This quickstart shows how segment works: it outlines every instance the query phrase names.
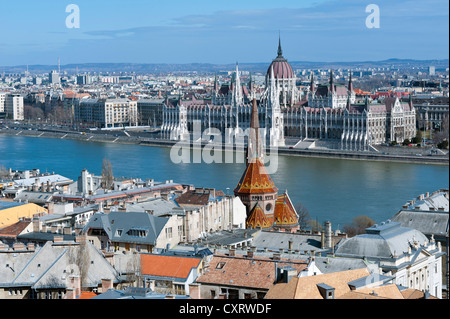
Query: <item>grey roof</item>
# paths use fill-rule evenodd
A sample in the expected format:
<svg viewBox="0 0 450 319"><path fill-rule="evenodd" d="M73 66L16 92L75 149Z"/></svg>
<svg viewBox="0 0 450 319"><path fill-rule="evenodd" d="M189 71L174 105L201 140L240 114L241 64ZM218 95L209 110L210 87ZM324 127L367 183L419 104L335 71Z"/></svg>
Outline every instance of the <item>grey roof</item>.
<svg viewBox="0 0 450 319"><path fill-rule="evenodd" d="M15 253L7 252L0 252L0 265L1 269L0 274L0 287L4 286L8 287L15 277L19 271L25 267L28 262L32 259L35 253L34 251L28 251L26 252Z"/></svg>
<svg viewBox="0 0 450 319"><path fill-rule="evenodd" d="M252 241L253 239L252 237L261 230L243 229L235 229L231 231L221 231L207 235L207 237L201 240L201 245L216 245L229 246L229 245L233 246L239 244L243 242Z"/></svg>
<svg viewBox="0 0 450 319"><path fill-rule="evenodd" d="M108 214L100 213L94 214L90 219L87 225L84 227L83 232L87 232L91 228L104 229L111 241L116 242L122 242L148 244L156 245L156 241L167 222L170 219L166 217L157 217L144 212L112 212ZM132 230L141 230L146 231L146 236L142 237L133 236Z"/></svg>
<svg viewBox="0 0 450 319"><path fill-rule="evenodd" d="M289 241L292 241L292 250L309 251L316 251L321 250L321 245L320 236L316 235L281 232L262 231L256 235L252 242L252 246L260 249L264 249L266 248L270 250L289 249Z"/></svg>
<svg viewBox="0 0 450 319"><path fill-rule="evenodd" d="M33 241L37 241L44 242L51 241L53 240L55 236L62 236L64 241L72 241L76 240L74 235L63 234L59 234L44 232L30 232L28 233L24 233L17 236L17 239L22 240Z"/></svg>
<svg viewBox="0 0 450 319"><path fill-rule="evenodd" d="M376 274L371 274L371 275L346 283L350 286L355 288L356 289L364 287L373 285L374 284L385 284L392 281L395 277Z"/></svg>
<svg viewBox="0 0 450 319"><path fill-rule="evenodd" d="M111 289L106 292L92 298L90 299L165 299L169 296L171 296L175 299L189 299L189 296L175 295L157 293L153 292L150 288L143 288L129 287L124 290L119 290Z"/></svg>
<svg viewBox="0 0 450 319"><path fill-rule="evenodd" d="M23 205L24 203L13 202L5 201L0 201L0 210L7 209Z"/></svg>
<svg viewBox="0 0 450 319"><path fill-rule="evenodd" d="M367 268L367 264L363 260L359 258L351 258L329 257L314 257L315 266L324 274L357 269Z"/></svg>
<svg viewBox="0 0 450 319"><path fill-rule="evenodd" d="M397 213L391 220L400 223L404 227L412 228L418 230L426 235L430 236L432 235L437 236L443 236L445 237L448 232L449 226L449 217L448 212L444 212L430 211L426 212L410 211L406 211L402 210Z"/></svg>
<svg viewBox="0 0 450 319"><path fill-rule="evenodd" d="M411 243L417 241L419 245L423 245L428 241L425 235L419 231L414 229L403 227L398 223L389 221L379 225L375 225L365 231L368 233L343 240L337 247L335 252L336 256L350 256L364 258L392 258L395 256L400 256L404 253L408 252Z"/></svg>
<svg viewBox="0 0 450 319"><path fill-rule="evenodd" d="M148 201L131 204L126 204L126 210L129 212L142 212L153 211L153 215L158 216L169 214L176 208L180 207L172 201L167 200L162 198L156 198Z"/></svg>
<svg viewBox="0 0 450 319"><path fill-rule="evenodd" d="M40 249L39 249L22 269L17 269L15 278L8 283L7 286L29 286L35 289L52 288L64 288L68 287L68 276L74 268L74 274L80 274L73 262L73 258L77 255L81 245L74 243L58 243L48 242ZM108 261L104 258L103 254L99 251L90 243L86 242L84 254L89 258L87 275L85 286L90 286L97 287L104 278L109 278L117 282L118 275L116 271Z"/></svg>
<svg viewBox="0 0 450 319"><path fill-rule="evenodd" d="M441 190L431 194L423 195L418 196L417 198L407 203L408 210L414 210L427 211L443 209L447 214L449 211L449 190Z"/></svg>
<svg viewBox="0 0 450 319"><path fill-rule="evenodd" d="M23 192L18 193L15 198L15 201L19 201L24 202L26 201L37 204L45 204L51 201L53 197L53 193L43 192L21 191Z"/></svg>
<svg viewBox="0 0 450 319"><path fill-rule="evenodd" d="M15 185L18 186L25 186L23 187L31 186L38 180L39 185L43 183L47 184L48 181L50 184L54 182L56 185L61 184L68 184L73 182L74 181L70 179L65 177L58 174L53 174L55 175L47 175L35 177L30 177L32 178L14 180Z"/></svg>

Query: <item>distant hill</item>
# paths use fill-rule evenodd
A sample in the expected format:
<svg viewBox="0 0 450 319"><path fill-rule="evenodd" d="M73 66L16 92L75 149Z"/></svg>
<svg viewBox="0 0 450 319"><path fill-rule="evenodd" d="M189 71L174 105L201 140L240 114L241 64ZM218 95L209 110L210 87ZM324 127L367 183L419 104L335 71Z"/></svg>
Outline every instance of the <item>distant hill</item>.
<svg viewBox="0 0 450 319"><path fill-rule="evenodd" d="M235 68L235 64L215 64L201 63L179 64L161 64L121 63L83 63L81 64L69 64L60 66L62 70L74 75L77 71L80 73L114 73L119 74L124 72L128 73L145 74L191 73L212 73L221 71L232 70ZM442 71L449 67L449 60L427 60L397 59L393 58L382 61L341 62L321 62L299 61L289 61L294 69L336 69L340 68L347 69L351 69L375 67L403 68L435 66L437 71ZM260 72L265 73L271 62L265 63L239 63L240 69L256 73ZM47 73L58 68L56 65L28 65L29 72L35 74ZM26 64L17 66L0 66L0 73L23 73L27 68Z"/></svg>

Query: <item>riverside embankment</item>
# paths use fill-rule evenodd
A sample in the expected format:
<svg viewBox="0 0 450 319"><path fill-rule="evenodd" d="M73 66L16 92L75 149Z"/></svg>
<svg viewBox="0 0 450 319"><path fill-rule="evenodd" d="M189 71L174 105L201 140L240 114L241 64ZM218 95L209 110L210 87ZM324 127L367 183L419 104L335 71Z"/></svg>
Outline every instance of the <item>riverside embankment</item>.
<svg viewBox="0 0 450 319"><path fill-rule="evenodd" d="M278 155L289 156L312 157L335 159L399 162L424 164L439 165L449 165L449 158L448 153L445 155L430 155L429 149L418 149L406 151L399 148L383 148L383 152L366 152L348 151L325 149L294 149L286 147L277 149ZM18 129L8 129L4 128L0 130L0 134L32 137L37 138L41 137L44 138L69 139L90 142L112 143L123 144L138 144L143 146L164 147L171 147L178 144L181 147L196 148L202 148L209 143L203 143L200 145L192 145L188 143L181 143L174 141L160 139L152 137L144 132L138 133L127 133L123 131L96 131L80 132L51 129L44 129L34 130L26 129L22 130ZM223 149L218 145L214 145L214 150ZM235 146L232 151L237 151Z"/></svg>

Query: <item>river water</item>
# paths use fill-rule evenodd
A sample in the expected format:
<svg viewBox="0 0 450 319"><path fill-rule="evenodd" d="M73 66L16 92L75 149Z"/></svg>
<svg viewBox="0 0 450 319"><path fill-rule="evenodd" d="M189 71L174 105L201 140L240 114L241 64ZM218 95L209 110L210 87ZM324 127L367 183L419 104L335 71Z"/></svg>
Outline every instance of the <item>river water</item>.
<svg viewBox="0 0 450 319"><path fill-rule="evenodd" d="M301 202L309 211L311 218L320 222L331 221L334 229L339 229L357 216L367 215L379 223L392 217L408 201L421 194L449 187L449 166L410 164L391 162L354 161L348 160L278 156L278 170L271 175L280 192L287 190L294 204ZM85 168L92 173L100 176L103 158L108 158L112 164L115 177L130 177L160 181L173 180L178 183L191 184L197 187L210 187L232 194L245 168L245 164L176 164L171 161L170 148L152 147L136 145L88 142L71 140L0 135L0 165L16 170L39 169L43 172L54 172L75 180Z"/></svg>

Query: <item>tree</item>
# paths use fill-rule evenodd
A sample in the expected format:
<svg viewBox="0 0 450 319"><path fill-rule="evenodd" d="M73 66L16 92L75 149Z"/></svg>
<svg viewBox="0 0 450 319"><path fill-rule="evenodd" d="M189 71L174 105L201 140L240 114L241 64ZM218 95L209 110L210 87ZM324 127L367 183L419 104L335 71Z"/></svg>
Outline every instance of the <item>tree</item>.
<svg viewBox="0 0 450 319"><path fill-rule="evenodd" d="M77 245L70 246L67 253L69 264L70 270L69 274L77 275L80 276L81 286L87 286L89 277L88 278L89 268L91 263L90 260L90 256L88 246L86 239L84 239Z"/></svg>
<svg viewBox="0 0 450 319"><path fill-rule="evenodd" d="M317 232L321 232L323 229L322 224L316 220L310 219L308 222L309 226L314 233Z"/></svg>
<svg viewBox="0 0 450 319"><path fill-rule="evenodd" d="M102 166L102 187L105 189L111 189L113 186L113 181L114 181L112 165L110 161L108 159L104 158Z"/></svg>
<svg viewBox="0 0 450 319"><path fill-rule="evenodd" d="M439 131L436 131L433 135L433 143L438 146L438 148L442 149L446 149L448 147L449 133L449 116L445 115L441 124L440 127Z"/></svg>
<svg viewBox="0 0 450 319"><path fill-rule="evenodd" d="M304 231L305 230L307 229L309 224L310 218L309 212L307 208L301 203L300 202L296 204L295 205L294 207L298 215L299 219L298 219L300 230Z"/></svg>
<svg viewBox="0 0 450 319"><path fill-rule="evenodd" d="M0 180L4 179L8 179L10 178L9 171L5 166L1 165L0 166Z"/></svg>
<svg viewBox="0 0 450 319"><path fill-rule="evenodd" d="M448 140L445 140L443 141L436 146L440 149L448 149L449 145L449 144Z"/></svg>
<svg viewBox="0 0 450 319"><path fill-rule="evenodd" d="M34 107L30 105L26 104L24 106L24 118L27 120L33 120L35 121L44 119L44 113L42 109L38 107Z"/></svg>
<svg viewBox="0 0 450 319"><path fill-rule="evenodd" d="M370 217L366 216L358 216L354 218L352 223L344 225L343 230L349 237L353 237L361 234L365 234L366 233L366 229L372 227L375 223Z"/></svg>
<svg viewBox="0 0 450 319"><path fill-rule="evenodd" d="M422 138L423 134L422 131L418 130L417 131L416 137L413 138L412 141L413 144L418 144L422 142Z"/></svg>

